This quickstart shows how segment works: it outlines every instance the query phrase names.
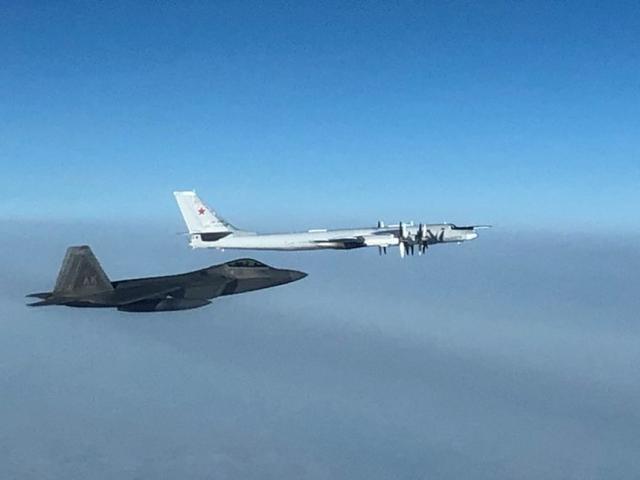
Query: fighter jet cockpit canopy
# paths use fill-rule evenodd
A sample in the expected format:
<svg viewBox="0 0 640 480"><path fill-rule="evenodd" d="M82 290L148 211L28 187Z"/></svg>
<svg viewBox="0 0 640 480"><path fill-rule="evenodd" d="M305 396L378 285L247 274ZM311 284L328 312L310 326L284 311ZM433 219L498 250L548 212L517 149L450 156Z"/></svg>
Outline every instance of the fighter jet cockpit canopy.
<svg viewBox="0 0 640 480"><path fill-rule="evenodd" d="M237 267L241 268L246 267L266 267L268 266L256 260L248 258L243 259L239 259L231 261L226 263L227 266L232 267Z"/></svg>

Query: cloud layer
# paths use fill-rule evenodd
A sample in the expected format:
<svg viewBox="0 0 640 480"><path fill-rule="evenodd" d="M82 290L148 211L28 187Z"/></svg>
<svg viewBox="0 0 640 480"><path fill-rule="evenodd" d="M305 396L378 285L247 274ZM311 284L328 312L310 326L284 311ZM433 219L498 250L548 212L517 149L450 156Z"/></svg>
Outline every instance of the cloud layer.
<svg viewBox="0 0 640 480"><path fill-rule="evenodd" d="M50 288L67 244L90 243L111 278L180 272L232 258L230 252L190 252L183 241L160 228L140 233L126 226L2 225L1 259L0 376L0 475L4 478L197 478L370 478L524 478L629 478L640 469L640 424L637 367L640 362L640 329L637 323L639 254L633 243L581 236L551 237L529 233L489 232L471 245L435 247L427 257L401 260L394 253L381 259L372 251L254 255L271 264L308 271L306 280L279 288L216 300L210 307L194 311L154 315L64 308L26 309L23 294Z"/></svg>

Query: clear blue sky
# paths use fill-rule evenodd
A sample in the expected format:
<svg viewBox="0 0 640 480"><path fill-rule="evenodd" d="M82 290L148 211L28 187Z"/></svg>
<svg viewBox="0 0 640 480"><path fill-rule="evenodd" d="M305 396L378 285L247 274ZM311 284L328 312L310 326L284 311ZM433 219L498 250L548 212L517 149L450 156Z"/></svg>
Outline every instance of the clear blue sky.
<svg viewBox="0 0 640 480"><path fill-rule="evenodd" d="M148 219L178 222L170 191L176 188L195 188L212 204L238 224L267 224L273 219L296 226L367 224L379 219L477 221L521 228L532 224L588 227L597 223L613 226L640 219L640 5L636 2L399 2L304 2L104 2L1 2L0 7L0 160L2 164L0 217L74 219Z"/></svg>

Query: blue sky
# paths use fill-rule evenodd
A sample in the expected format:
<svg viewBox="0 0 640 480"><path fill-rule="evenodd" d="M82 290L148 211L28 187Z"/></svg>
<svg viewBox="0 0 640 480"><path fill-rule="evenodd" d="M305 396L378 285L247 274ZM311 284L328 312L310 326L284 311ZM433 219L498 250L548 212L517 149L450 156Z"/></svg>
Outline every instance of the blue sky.
<svg viewBox="0 0 640 480"><path fill-rule="evenodd" d="M379 219L473 222L491 222L507 228L618 226L638 217L640 174L640 51L640 8L635 2L491 3L457 2L345 3L249 2L153 3L25 2L0 5L0 82L0 159L2 166L0 216L5 218L108 219L178 221L170 192L176 188L196 188L203 197L237 223L263 227L277 221L296 227L369 224Z"/></svg>

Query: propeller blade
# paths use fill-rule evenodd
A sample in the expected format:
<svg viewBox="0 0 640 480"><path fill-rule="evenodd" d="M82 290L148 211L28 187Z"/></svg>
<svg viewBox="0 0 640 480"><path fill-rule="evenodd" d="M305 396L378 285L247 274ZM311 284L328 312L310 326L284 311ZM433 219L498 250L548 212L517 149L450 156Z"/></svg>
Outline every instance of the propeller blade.
<svg viewBox="0 0 640 480"><path fill-rule="evenodd" d="M399 222L399 238L402 239L406 239L407 237L407 229L403 222Z"/></svg>
<svg viewBox="0 0 640 480"><path fill-rule="evenodd" d="M403 258L404 258L405 254L405 246L404 242L401 241L399 244L399 249L400 257Z"/></svg>

